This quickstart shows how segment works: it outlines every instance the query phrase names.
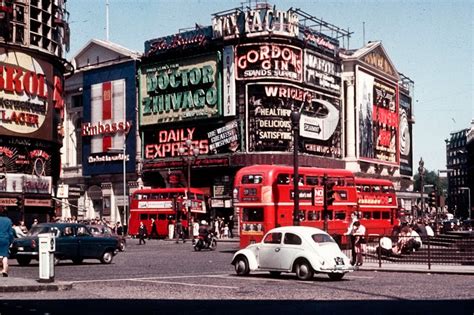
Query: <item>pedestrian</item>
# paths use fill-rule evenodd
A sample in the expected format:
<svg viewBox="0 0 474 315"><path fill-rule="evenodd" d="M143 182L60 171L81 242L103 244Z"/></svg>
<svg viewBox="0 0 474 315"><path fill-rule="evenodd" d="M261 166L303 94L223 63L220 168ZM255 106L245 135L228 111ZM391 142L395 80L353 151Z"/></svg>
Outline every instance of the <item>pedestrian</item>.
<svg viewBox="0 0 474 315"><path fill-rule="evenodd" d="M36 217L33 221L32 226L34 226L38 224L38 220Z"/></svg>
<svg viewBox="0 0 474 315"><path fill-rule="evenodd" d="M197 240L199 236L199 224L197 220L198 219L194 220L193 221L192 227L193 235L193 241Z"/></svg>
<svg viewBox="0 0 474 315"><path fill-rule="evenodd" d="M146 226L142 223L144 222L140 222L140 224L138 232L139 240L139 244L137 245L146 244L145 238L146 238L148 233L147 232Z"/></svg>
<svg viewBox="0 0 474 315"><path fill-rule="evenodd" d="M355 221L353 225L354 226L352 234L355 236L355 243L356 261L356 265L360 267L363 263L363 254L365 253L366 249L366 241L365 237L366 233L366 228L359 222L361 221Z"/></svg>
<svg viewBox="0 0 474 315"><path fill-rule="evenodd" d="M351 248L351 264L354 265L356 264L356 253L355 240L355 236L353 235L354 227L354 223L358 220L356 211L351 214L351 221L345 234L346 235L347 235L349 240L349 244Z"/></svg>
<svg viewBox="0 0 474 315"><path fill-rule="evenodd" d="M6 210L3 206L0 209L0 256L2 263L2 273L3 277L8 277L8 270L9 266L8 264L9 252L9 248L14 238L14 232L12 226L12 222L6 215Z"/></svg>
<svg viewBox="0 0 474 315"><path fill-rule="evenodd" d="M178 219L177 223L176 224L176 243L179 243L179 239L183 239L182 240L184 244L186 241L184 237L183 225L182 224L181 219Z"/></svg>
<svg viewBox="0 0 474 315"><path fill-rule="evenodd" d="M232 238L233 238L233 231L234 223L234 219L233 215L230 215L229 218L228 226L229 228L229 237Z"/></svg>
<svg viewBox="0 0 474 315"><path fill-rule="evenodd" d="M21 228L19 223L15 224L13 224L13 228L15 235L13 235L17 238L21 238L26 237L26 235Z"/></svg>
<svg viewBox="0 0 474 315"><path fill-rule="evenodd" d="M121 222L118 221L116 224L116 234L120 236L123 236L123 225L122 227Z"/></svg>
<svg viewBox="0 0 474 315"><path fill-rule="evenodd" d="M223 229L223 237L224 239L228 239L229 237L229 229L228 224L225 224L225 225Z"/></svg>
<svg viewBox="0 0 474 315"><path fill-rule="evenodd" d="M158 234L156 222L154 218L151 218L151 231L149 235L148 239L154 238L158 238Z"/></svg>

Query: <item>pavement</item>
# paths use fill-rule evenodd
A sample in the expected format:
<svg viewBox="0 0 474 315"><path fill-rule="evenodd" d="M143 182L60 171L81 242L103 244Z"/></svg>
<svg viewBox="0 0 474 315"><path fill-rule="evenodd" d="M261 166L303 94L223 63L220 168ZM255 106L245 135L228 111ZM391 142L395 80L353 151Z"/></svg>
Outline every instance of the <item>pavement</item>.
<svg viewBox="0 0 474 315"><path fill-rule="evenodd" d="M474 276L474 266L456 265L436 265L432 264L429 269L427 264L412 264L408 263L404 264L398 263L382 263L380 267L378 262L366 262L361 266L357 267L359 271L388 272L415 273L438 274L446 274L469 275ZM39 280L14 277L5 277L0 279L0 292L25 292L48 291L59 291L72 289L72 282L67 282L54 280L51 282L40 282ZM239 243L239 238L230 238L228 239L219 239L219 242L226 242ZM172 242L176 240L168 240Z"/></svg>

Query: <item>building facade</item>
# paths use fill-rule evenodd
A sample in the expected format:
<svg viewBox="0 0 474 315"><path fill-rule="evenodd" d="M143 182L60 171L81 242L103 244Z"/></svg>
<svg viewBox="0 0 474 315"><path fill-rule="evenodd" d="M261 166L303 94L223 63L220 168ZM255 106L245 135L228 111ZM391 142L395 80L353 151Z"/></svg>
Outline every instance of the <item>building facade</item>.
<svg viewBox="0 0 474 315"><path fill-rule="evenodd" d="M472 166L470 158L469 147L472 148L472 133L471 129L467 128L462 130L450 133L450 138L446 140L446 153L448 185L448 207L449 211L459 218L468 218L470 213L469 211L472 183Z"/></svg>
<svg viewBox="0 0 474 315"><path fill-rule="evenodd" d="M136 81L137 65L140 54L110 42L93 39L82 48L71 61L75 68L74 72L68 74L66 81L66 105L67 111L62 166L63 172L61 178L62 195L57 197L61 199L63 219L75 217L81 220L104 218L113 222L127 222L128 192L136 186L137 172L137 155L141 154L137 144L137 99Z"/></svg>
<svg viewBox="0 0 474 315"><path fill-rule="evenodd" d="M55 215L56 203L53 198L56 190L60 173L60 148L62 144L64 105L63 95L64 73L72 68L63 57L64 51L69 45L69 28L66 20L65 1L14 1L0 1L0 177L0 206L8 208L8 215L15 221L24 220L28 227L35 218L45 222Z"/></svg>
<svg viewBox="0 0 474 315"><path fill-rule="evenodd" d="M187 168L191 162L190 185L204 190L210 197L210 217L229 217L235 213L232 204L233 179L237 170L244 166L258 164L293 164L293 132L290 116L292 111L300 112L298 152L299 165L327 168L348 168L358 175L392 179L400 191L411 190L412 162L412 104L413 82L399 73L380 42L372 42L359 49L351 50L343 47L350 33L297 9L281 10L266 4L233 9L213 14L210 26L198 26L168 36L147 40L143 56L126 53L109 59L102 57L114 51L113 44L95 41L96 47L103 47L93 52L86 48L75 57L76 72L67 79L67 105L69 114L67 128L68 140L63 151L66 155L63 182L77 201L67 201L76 206L78 217L89 218L102 216L113 221L123 219L125 199L135 187L167 187L188 185ZM108 128L103 124L106 106L104 90L126 84L126 117L116 121L126 128L115 133L103 131ZM132 77L120 78L122 63L134 63L136 67L136 104L128 99L133 90L127 86ZM126 172L127 188L123 189L120 167L122 159L111 157L124 147L136 156L127 158ZM130 134L137 133L133 144ZM133 122L133 108L137 116Z"/></svg>

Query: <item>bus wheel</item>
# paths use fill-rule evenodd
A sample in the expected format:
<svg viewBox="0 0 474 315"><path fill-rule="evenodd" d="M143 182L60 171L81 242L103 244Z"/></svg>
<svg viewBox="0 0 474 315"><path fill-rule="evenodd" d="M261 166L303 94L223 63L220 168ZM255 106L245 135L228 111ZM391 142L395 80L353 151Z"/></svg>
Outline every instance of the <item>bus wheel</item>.
<svg viewBox="0 0 474 315"><path fill-rule="evenodd" d="M244 256L241 256L237 257L234 265L236 273L239 276L244 276L249 274L249 265L247 260Z"/></svg>
<svg viewBox="0 0 474 315"><path fill-rule="evenodd" d="M296 263L296 275L299 280L308 280L312 278L314 274L314 272L312 268L309 263L305 260L301 260Z"/></svg>

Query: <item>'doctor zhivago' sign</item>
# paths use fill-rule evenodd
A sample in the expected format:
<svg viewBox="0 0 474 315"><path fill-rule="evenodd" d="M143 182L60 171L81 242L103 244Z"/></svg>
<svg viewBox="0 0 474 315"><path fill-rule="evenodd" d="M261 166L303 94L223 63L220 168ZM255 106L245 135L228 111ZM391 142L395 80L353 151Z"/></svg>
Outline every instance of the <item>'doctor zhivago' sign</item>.
<svg viewBox="0 0 474 315"><path fill-rule="evenodd" d="M144 66L140 77L141 101L141 125L150 125L159 123L200 119L210 118L215 117L221 114L221 102L220 91L217 84L217 61L211 55L203 58L188 60L173 64L157 64Z"/></svg>

